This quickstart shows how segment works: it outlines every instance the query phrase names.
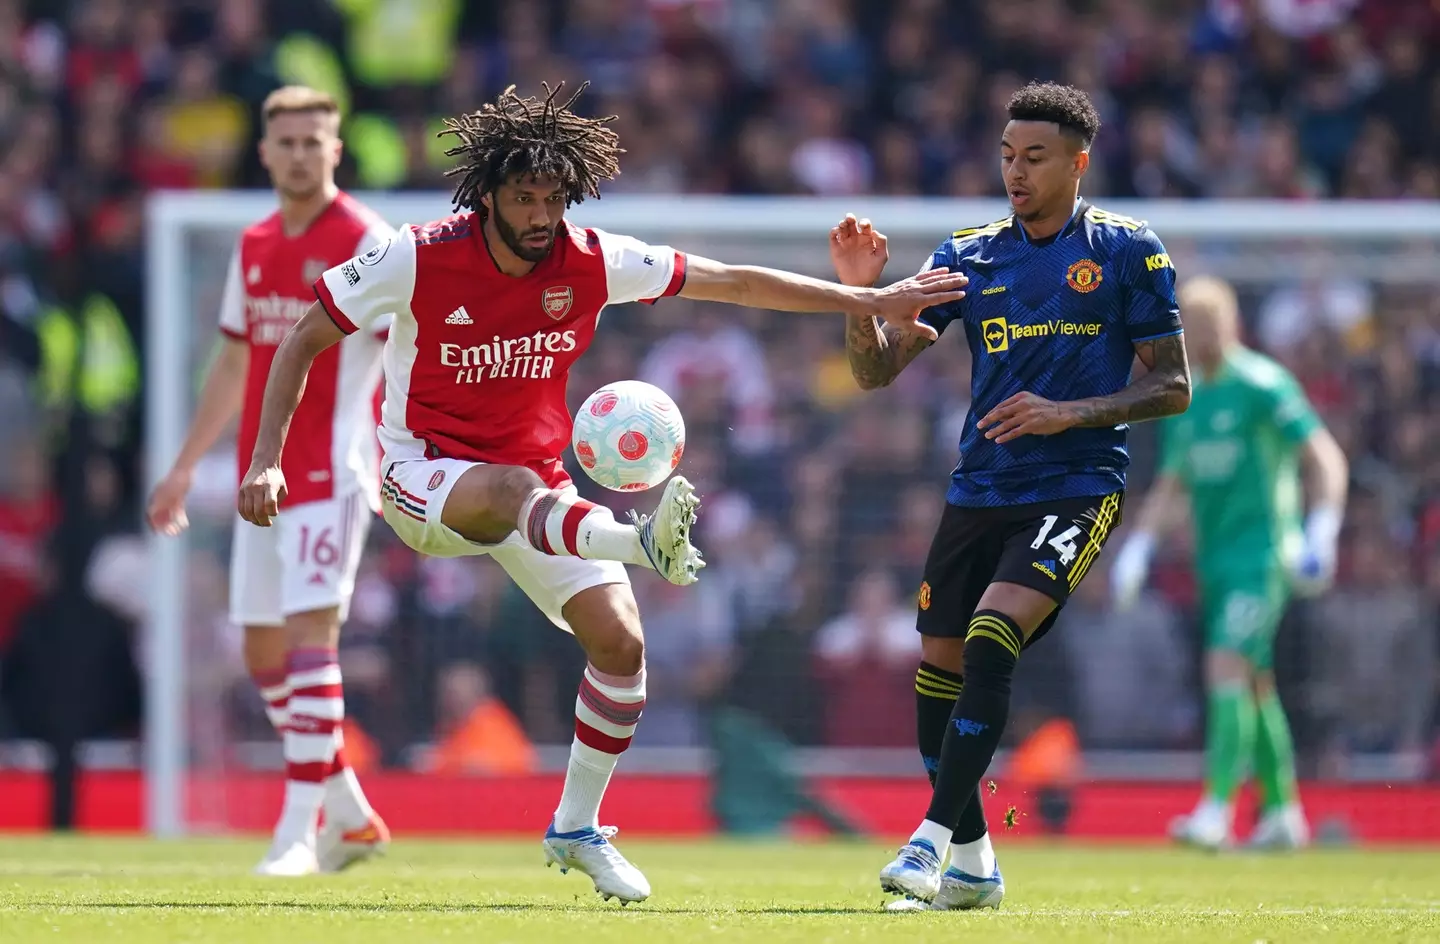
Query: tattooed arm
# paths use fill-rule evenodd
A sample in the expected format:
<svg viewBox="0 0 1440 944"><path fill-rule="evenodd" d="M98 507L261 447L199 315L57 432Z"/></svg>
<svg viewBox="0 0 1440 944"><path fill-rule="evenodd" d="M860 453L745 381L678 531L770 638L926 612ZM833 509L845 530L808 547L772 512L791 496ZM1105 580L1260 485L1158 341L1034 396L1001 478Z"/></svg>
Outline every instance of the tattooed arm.
<svg viewBox="0 0 1440 944"><path fill-rule="evenodd" d="M1183 333L1135 344L1136 353L1148 371L1124 389L1108 396L1089 398L1066 404L1074 413L1077 427L1103 427L1154 419L1182 413L1188 408L1191 398L1190 377Z"/></svg>
<svg viewBox="0 0 1440 944"><path fill-rule="evenodd" d="M1190 376L1182 333L1135 344L1136 352L1149 371L1115 394L1074 401L1052 401L1028 392L1018 393L1002 402L978 422L987 439L1005 443L1024 435L1051 435L1076 427L1105 427L1159 418L1184 412L1190 404Z"/></svg>
<svg viewBox="0 0 1440 944"><path fill-rule="evenodd" d="M889 324L882 324L872 316L846 316L846 352L852 375L863 390L872 390L889 385L918 354L934 342L918 334L904 332Z"/></svg>

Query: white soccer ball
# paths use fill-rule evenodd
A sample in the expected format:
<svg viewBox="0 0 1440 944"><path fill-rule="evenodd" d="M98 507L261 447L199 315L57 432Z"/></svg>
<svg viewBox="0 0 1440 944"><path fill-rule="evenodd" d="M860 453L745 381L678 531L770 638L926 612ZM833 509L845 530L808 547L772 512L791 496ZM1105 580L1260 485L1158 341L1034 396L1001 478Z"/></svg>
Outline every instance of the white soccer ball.
<svg viewBox="0 0 1440 944"><path fill-rule="evenodd" d="M640 491L650 489L665 481L679 464L685 445L685 428L683 418L676 404L663 390L644 382L628 380L609 384L597 390L584 401L574 420L572 447L581 466L589 477L599 485L615 491Z"/></svg>

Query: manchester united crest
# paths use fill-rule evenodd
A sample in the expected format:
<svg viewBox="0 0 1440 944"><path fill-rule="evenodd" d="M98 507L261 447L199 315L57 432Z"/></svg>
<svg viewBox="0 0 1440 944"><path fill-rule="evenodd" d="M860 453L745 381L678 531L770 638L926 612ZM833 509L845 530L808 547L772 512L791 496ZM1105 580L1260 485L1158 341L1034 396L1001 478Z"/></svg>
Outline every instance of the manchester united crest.
<svg viewBox="0 0 1440 944"><path fill-rule="evenodd" d="M930 585L926 582L922 581L918 595L918 605L921 610L928 610L931 602L931 590Z"/></svg>
<svg viewBox="0 0 1440 944"><path fill-rule="evenodd" d="M303 262L302 273L304 280L307 284L312 284L320 278L329 267L324 260L316 259L308 259Z"/></svg>
<svg viewBox="0 0 1440 944"><path fill-rule="evenodd" d="M1074 263L1068 268L1066 278L1067 284L1076 291L1082 293L1089 293L1098 288L1103 279L1102 267L1090 259L1083 259Z"/></svg>
<svg viewBox="0 0 1440 944"><path fill-rule="evenodd" d="M565 317L571 309L573 302L573 289L569 286L556 286L545 289L542 295L542 306L546 314L553 319L558 321Z"/></svg>

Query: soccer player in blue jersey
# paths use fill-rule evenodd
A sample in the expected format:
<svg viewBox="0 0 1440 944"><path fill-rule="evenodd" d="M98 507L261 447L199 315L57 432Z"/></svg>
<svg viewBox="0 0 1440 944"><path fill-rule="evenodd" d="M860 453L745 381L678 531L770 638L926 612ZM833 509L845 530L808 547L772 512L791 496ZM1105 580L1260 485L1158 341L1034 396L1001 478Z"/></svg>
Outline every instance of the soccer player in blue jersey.
<svg viewBox="0 0 1440 944"><path fill-rule="evenodd" d="M941 333L953 325L963 331L973 357L972 401L944 511L926 563L916 626L922 635L922 661L916 677L918 742L934 790L922 824L880 876L882 888L935 909L998 907L1005 891L990 842L979 787L1006 725L1013 672L1023 649L1044 635L1122 517L1128 423L1183 413L1190 401L1190 381L1171 262L1160 240L1144 223L1103 211L1078 197L1100 120L1088 96L1078 89L1049 83L1027 85L1012 96L1000 148L1002 174L1013 214L992 224L958 231L936 249L923 268L946 267L969 277L966 298L924 311L921 319ZM851 372L865 390L887 385L932 342L862 317L850 317L846 337ZM831 255L841 281L854 285L876 282L888 257L884 236L852 215L831 231ZM1138 356L1146 371L1132 380L1132 362Z"/></svg>

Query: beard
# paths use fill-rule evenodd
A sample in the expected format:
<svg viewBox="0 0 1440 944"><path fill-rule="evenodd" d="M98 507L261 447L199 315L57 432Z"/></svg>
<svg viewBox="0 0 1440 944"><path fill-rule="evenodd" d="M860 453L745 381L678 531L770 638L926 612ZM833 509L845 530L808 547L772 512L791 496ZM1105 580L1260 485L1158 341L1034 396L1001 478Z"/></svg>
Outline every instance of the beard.
<svg viewBox="0 0 1440 944"><path fill-rule="evenodd" d="M545 260L553 247L555 236L555 229L547 227L527 230L522 233L507 223L500 214L494 212L493 216L497 232L508 249L519 258L527 262L535 263ZM546 243L539 247L525 244L522 240L542 233L548 237Z"/></svg>

